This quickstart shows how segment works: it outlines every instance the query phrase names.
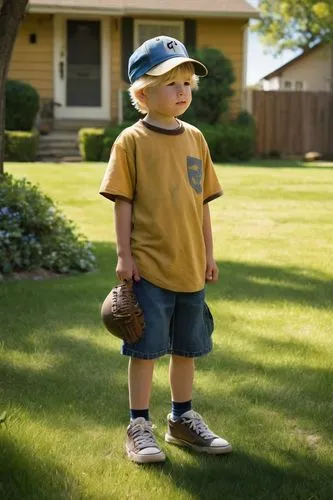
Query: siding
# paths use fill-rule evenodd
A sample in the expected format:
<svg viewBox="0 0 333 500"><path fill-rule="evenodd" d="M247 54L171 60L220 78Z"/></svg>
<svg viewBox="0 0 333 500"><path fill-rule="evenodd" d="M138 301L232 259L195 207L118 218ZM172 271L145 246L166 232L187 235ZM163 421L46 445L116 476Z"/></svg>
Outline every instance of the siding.
<svg viewBox="0 0 333 500"><path fill-rule="evenodd" d="M17 38L15 44L9 69L9 78L14 79L22 80L33 85L43 98L53 98L53 23L51 15L35 15L31 14L26 16L22 24ZM37 40L37 44L30 44L29 37L30 34L36 34Z"/></svg>
<svg viewBox="0 0 333 500"><path fill-rule="evenodd" d="M22 24L15 45L9 71L9 78L18 79L25 81L33 85L39 92L42 98L53 98L53 23L51 15L28 14ZM243 28L248 25L246 20L220 20L198 19L197 24L197 44L198 48L209 47L214 47L222 51L232 62L234 68L236 79L234 86L235 94L231 100L231 114L237 113L241 108L243 84L244 49L243 40ZM122 81L121 72L121 18L110 18L111 27L110 32L111 41L110 64L110 108L112 122L117 121L118 109L118 91L127 87L126 83ZM32 45L29 41L29 36L34 32L37 37L37 43Z"/></svg>
<svg viewBox="0 0 333 500"><path fill-rule="evenodd" d="M332 74L331 59L331 46L325 46L307 54L307 56L297 61L291 66L286 68L281 74L280 89L284 90L284 81L292 81L290 82L300 81L304 82L304 90L309 91L329 91L331 87L330 86Z"/></svg>
<svg viewBox="0 0 333 500"><path fill-rule="evenodd" d="M123 86L121 75L121 35L120 31L121 23L121 18L111 18L111 51L110 58L111 56L110 67L110 88L111 92L110 96L111 114L111 122L117 122L118 112L118 94L120 90Z"/></svg>
<svg viewBox="0 0 333 500"><path fill-rule="evenodd" d="M215 20L201 19L197 21L197 45L199 48L210 47L217 48L226 55L232 62L235 74L236 80L233 86L235 93L231 99L230 110L231 115L236 114L242 108L243 88L243 74L245 62L244 47L244 28L247 27L247 20Z"/></svg>

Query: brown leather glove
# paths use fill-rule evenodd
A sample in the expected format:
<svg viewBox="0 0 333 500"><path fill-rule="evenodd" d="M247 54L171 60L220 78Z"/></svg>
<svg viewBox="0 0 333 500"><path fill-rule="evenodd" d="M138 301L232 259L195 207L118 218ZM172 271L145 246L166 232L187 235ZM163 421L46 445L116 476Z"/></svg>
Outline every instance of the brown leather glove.
<svg viewBox="0 0 333 500"><path fill-rule="evenodd" d="M133 290L133 284L132 280L127 280L114 287L104 300L101 310L101 314L103 322L106 328L110 333L128 343L135 343L139 341L143 335L144 325L144 319L143 312L138 303Z"/></svg>

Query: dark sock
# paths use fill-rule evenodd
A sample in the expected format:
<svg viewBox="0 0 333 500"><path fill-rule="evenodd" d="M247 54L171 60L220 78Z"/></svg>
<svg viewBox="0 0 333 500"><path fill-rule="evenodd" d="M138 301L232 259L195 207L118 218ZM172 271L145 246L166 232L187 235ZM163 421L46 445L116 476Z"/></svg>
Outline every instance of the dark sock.
<svg viewBox="0 0 333 500"><path fill-rule="evenodd" d="M142 417L146 419L144 420L149 420L149 409L130 409L130 419L133 420L139 417Z"/></svg>
<svg viewBox="0 0 333 500"><path fill-rule="evenodd" d="M172 401L172 417L171 417L174 421L180 418L182 414L192 409L192 400L188 400L190 401L180 402L176 402Z"/></svg>

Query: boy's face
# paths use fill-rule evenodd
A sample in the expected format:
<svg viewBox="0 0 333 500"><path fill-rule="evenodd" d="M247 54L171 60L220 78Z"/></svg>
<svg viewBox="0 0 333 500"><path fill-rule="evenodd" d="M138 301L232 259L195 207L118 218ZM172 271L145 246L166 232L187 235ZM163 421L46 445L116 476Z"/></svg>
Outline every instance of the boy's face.
<svg viewBox="0 0 333 500"><path fill-rule="evenodd" d="M179 73L174 79L167 82L160 86L154 87L150 87L145 90L145 103L149 111L149 114L158 117L168 119L182 115L187 110L190 105L192 100L191 79L191 75L183 74Z"/></svg>

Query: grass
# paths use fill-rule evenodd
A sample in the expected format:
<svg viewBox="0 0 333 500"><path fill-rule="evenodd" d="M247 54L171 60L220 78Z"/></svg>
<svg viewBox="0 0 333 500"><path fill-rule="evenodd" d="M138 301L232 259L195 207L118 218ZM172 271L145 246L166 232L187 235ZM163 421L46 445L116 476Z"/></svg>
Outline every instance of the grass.
<svg viewBox="0 0 333 500"><path fill-rule="evenodd" d="M208 287L208 300L215 317L214 353L198 361L194 396L195 408L204 415L211 427L231 441L235 450L229 458L200 456L165 444L168 460L164 466L136 466L128 462L123 452L124 434L128 419L126 379L127 360L119 355L119 342L106 334L99 318L100 304L114 282L115 252L112 204L96 195L105 166L100 164L6 164L6 170L17 176L26 176L59 203L64 211L95 244L98 261L98 272L81 276L41 281L13 281L0 284L0 323L1 327L0 364L1 413L6 411L7 417L0 430L0 497L8 500L55 499L121 500L126 499L218 500L329 500L333 499L332 466L333 285L333 203L332 164L306 165L295 162L260 162L249 165L216 166L226 195L211 204L216 254L221 274L219 284ZM163 358L156 365L151 411L159 439L163 445L166 415L170 407L167 377L168 358Z"/></svg>

